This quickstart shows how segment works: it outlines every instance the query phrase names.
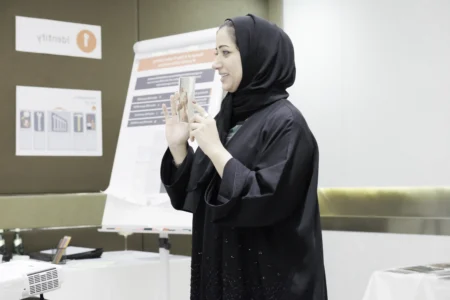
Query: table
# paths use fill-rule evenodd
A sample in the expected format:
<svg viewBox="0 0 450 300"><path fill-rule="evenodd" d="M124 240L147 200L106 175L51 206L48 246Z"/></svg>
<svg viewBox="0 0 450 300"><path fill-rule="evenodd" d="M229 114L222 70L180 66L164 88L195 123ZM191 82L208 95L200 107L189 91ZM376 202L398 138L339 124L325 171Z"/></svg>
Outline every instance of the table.
<svg viewBox="0 0 450 300"><path fill-rule="evenodd" d="M364 296L363 300L450 300L450 264L432 264L434 265L416 266L374 272L371 277Z"/></svg>
<svg viewBox="0 0 450 300"><path fill-rule="evenodd" d="M158 300L162 298L164 277L161 276L162 266L158 253L131 251L122 251L118 252L104 252L101 258L97 259L78 260L68 261L62 268L63 283L60 289L45 294L45 298L51 300L121 300L125 299L142 300ZM190 257L170 255L169 259L170 273L170 300L188 300L190 296ZM18 280L7 287L7 292L11 295L1 294L0 300L18 300L21 293L22 281Z"/></svg>
<svg viewBox="0 0 450 300"><path fill-rule="evenodd" d="M122 251L118 252L104 252L101 259L95 259L75 261L68 261L64 268L64 281L61 288L46 295L49 300L117 300L128 299L157 300L161 298L162 277L160 276L162 268L158 253L131 251ZM170 255L171 300L188 300L190 296L190 257Z"/></svg>

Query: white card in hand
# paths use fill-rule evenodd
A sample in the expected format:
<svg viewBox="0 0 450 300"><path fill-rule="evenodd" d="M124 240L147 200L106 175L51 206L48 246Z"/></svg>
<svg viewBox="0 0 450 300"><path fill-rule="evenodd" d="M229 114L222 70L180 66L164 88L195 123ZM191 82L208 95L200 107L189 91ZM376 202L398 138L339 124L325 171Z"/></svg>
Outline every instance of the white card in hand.
<svg viewBox="0 0 450 300"><path fill-rule="evenodd" d="M194 108L192 102L195 98L195 77L180 77L179 82L179 89L180 101L183 101L184 98L183 93L184 93L187 99L187 103L181 103L181 109L185 109L186 114L187 112L188 120L191 120L194 116ZM180 119L180 117L181 113L179 111L178 115Z"/></svg>

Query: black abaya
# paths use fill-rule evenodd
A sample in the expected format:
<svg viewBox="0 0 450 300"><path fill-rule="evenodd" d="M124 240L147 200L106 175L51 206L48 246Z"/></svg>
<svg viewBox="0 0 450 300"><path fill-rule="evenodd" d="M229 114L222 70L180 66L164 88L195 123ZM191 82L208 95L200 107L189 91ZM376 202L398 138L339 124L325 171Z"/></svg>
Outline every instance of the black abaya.
<svg viewBox="0 0 450 300"><path fill-rule="evenodd" d="M261 71L249 70L245 47L239 40L249 40L242 35L262 30L280 30L267 22L250 15L234 21L238 45L243 59L244 84L233 94L228 95L216 119L222 142L233 157L225 166L222 179L211 166L211 162L199 148L195 153L189 146L188 155L178 169L174 167L173 158L168 149L164 155L161 167L161 177L174 208L193 213L191 293L191 300L221 299L266 300L270 299L283 300L322 300L327 299L319 210L317 196L318 164L318 147L313 135L299 110L286 99L287 95L284 89L294 82L296 68L289 70L285 63L293 62L293 58L275 58L278 68L270 68L275 71L261 80ZM274 50L258 48L263 60L273 59L277 52L290 50L290 41L283 36ZM238 121L240 127L228 142L228 134ZM242 100L253 101L252 105L244 104L245 110L238 102ZM241 111L245 111L245 118L241 121L239 117ZM287 48L279 47L284 42Z"/></svg>

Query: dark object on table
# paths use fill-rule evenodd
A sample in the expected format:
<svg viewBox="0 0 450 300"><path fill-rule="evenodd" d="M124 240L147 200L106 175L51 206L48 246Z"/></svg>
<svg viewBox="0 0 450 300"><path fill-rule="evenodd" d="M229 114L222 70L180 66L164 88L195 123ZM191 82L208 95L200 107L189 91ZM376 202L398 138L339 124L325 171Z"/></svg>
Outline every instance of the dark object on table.
<svg viewBox="0 0 450 300"><path fill-rule="evenodd" d="M62 258L65 260L75 260L100 258L103 252L103 248L97 248L93 250L86 252L74 254L66 255ZM29 253L30 258L33 259L43 261L51 262L53 259L53 255L51 254L43 253L39 252Z"/></svg>

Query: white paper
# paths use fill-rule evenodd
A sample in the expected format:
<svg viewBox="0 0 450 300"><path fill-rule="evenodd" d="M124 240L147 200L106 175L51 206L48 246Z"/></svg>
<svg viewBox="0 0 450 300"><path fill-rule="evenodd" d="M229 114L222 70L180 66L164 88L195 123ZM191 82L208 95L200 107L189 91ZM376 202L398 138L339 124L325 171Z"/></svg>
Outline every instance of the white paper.
<svg viewBox="0 0 450 300"><path fill-rule="evenodd" d="M140 205L164 206L169 200L160 179L160 166L162 157L167 147L165 135L165 121L162 106L163 102L170 109L170 98L179 88L179 77L195 76L195 100L211 114L217 111L222 94L220 81L212 67L215 44L212 40L201 44L155 52L150 51L138 52L134 61L127 98L125 106L110 184L105 193L112 195L116 198Z"/></svg>
<svg viewBox="0 0 450 300"><path fill-rule="evenodd" d="M102 156L102 114L101 91L80 90L36 87L16 86L16 155L21 156Z"/></svg>
<svg viewBox="0 0 450 300"><path fill-rule="evenodd" d="M102 55L101 34L101 27L96 25L91 25L51 20L16 16L16 51L48 54L101 59Z"/></svg>

